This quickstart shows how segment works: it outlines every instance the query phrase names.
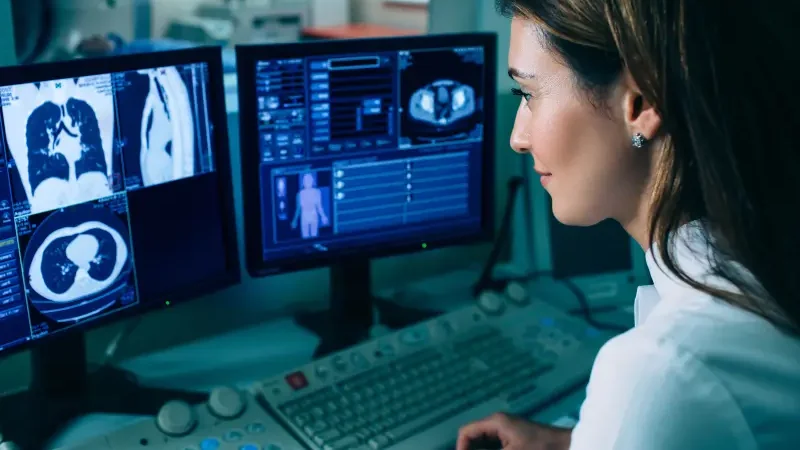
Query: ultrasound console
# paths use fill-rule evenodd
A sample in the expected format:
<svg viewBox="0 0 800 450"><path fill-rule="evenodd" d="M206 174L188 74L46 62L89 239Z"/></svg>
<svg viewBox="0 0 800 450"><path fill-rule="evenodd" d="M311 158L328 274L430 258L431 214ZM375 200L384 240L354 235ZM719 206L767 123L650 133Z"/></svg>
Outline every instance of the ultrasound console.
<svg viewBox="0 0 800 450"><path fill-rule="evenodd" d="M203 399L197 394L139 388L126 373L107 367L96 373L88 373L83 332L89 327L198 296L239 282L239 267L236 244L220 51L212 47L174 52L17 67L0 68L0 355L27 348L32 348L32 383L29 391L0 398L0 434L29 448L41 448L48 435L72 417L89 412L130 412L152 414L169 398Z"/></svg>
<svg viewBox="0 0 800 450"><path fill-rule="evenodd" d="M525 287L514 282L502 293L485 292L473 305L363 343L254 383L243 391L223 387L213 390L206 401L193 405L177 401L166 402L157 415L69 450L384 450L452 450L460 426L499 411L531 416L585 386L594 355L609 336L531 296Z"/></svg>

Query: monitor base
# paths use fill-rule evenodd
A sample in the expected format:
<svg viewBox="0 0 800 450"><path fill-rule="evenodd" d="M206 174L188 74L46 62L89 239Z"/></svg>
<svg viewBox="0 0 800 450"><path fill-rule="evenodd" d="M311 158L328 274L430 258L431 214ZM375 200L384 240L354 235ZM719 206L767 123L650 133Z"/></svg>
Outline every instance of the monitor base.
<svg viewBox="0 0 800 450"><path fill-rule="evenodd" d="M191 404L206 401L207 394L196 392L177 392L172 390L140 386L134 374L119 369L110 364L103 365L92 371L87 361L85 336L81 333L68 333L42 342L31 350L31 382L27 390L0 397L0 431L5 439L16 443L24 449L34 449L51 447L48 443L71 422L85 415L96 413L103 414L155 415L163 404L170 400L183 400Z"/></svg>
<svg viewBox="0 0 800 450"><path fill-rule="evenodd" d="M371 268L369 259L355 257L343 260L331 267L330 284L330 307L326 311L302 313L295 316L295 322L300 326L310 331L321 339L313 355L315 359L340 351L364 341L370 337L376 311L379 317L383 318L382 324L392 329L402 328L439 315L441 311L419 310L373 297L371 286Z"/></svg>
<svg viewBox="0 0 800 450"><path fill-rule="evenodd" d="M443 310L425 309L398 304L390 300L382 299L374 299L375 308L378 310L379 323L387 327L392 330L398 330L436 317L447 312Z"/></svg>
<svg viewBox="0 0 800 450"><path fill-rule="evenodd" d="M368 338L370 334L369 327L360 326L356 324L341 320L337 320L327 311L302 313L295 316L295 322L304 329L308 330L320 338L320 341L313 355L314 359L320 358L347 348L357 344Z"/></svg>
<svg viewBox="0 0 800 450"><path fill-rule="evenodd" d="M0 399L0 432L5 440L14 442L22 448L48 448L48 443L71 422L85 415L98 414L155 415L163 404L171 400L182 400L191 404L203 402L207 399L207 394L200 392L190 392L140 386L132 373L111 367L104 367L98 370L88 373L83 388L77 385L75 391L54 393L35 388L5 396Z"/></svg>
<svg viewBox="0 0 800 450"><path fill-rule="evenodd" d="M295 323L319 337L320 341L313 355L315 359L323 357L361 343L370 337L371 325L339 318L338 320L328 311L302 313L295 316ZM373 304L381 319L380 323L393 330L404 328L440 315L442 311L418 309L399 305L388 300L373 299Z"/></svg>

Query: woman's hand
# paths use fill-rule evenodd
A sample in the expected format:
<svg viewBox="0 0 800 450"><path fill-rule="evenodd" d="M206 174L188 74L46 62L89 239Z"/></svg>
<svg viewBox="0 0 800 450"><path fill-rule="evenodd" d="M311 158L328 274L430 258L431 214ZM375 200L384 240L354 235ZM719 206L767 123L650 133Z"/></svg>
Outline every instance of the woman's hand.
<svg viewBox="0 0 800 450"><path fill-rule="evenodd" d="M502 414L496 414L488 418L464 426L459 433L456 450L475 450L483 448L494 448L498 445L504 450L569 450L571 430L540 425L523 419ZM488 441L495 442L494 446L483 444Z"/></svg>

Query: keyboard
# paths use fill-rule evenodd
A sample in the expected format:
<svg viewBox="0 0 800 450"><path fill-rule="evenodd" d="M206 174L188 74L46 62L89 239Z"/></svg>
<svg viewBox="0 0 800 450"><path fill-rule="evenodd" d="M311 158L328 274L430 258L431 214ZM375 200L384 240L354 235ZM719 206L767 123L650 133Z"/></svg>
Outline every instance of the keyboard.
<svg viewBox="0 0 800 450"><path fill-rule="evenodd" d="M503 294L489 292L482 294L475 305L376 339L258 383L254 389L264 407L307 448L315 450L408 450L452 448L461 425L499 411L529 415L585 385L595 356L600 347L610 336L592 328L541 301L532 299L521 285L514 284Z"/></svg>

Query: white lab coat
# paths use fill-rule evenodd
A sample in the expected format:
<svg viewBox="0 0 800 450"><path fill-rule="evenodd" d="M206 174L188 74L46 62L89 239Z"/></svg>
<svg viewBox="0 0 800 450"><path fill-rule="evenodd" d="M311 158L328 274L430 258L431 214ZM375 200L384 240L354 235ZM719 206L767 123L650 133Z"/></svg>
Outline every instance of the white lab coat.
<svg viewBox="0 0 800 450"><path fill-rule="evenodd" d="M647 253L647 262L654 284L639 288L635 302L635 327L605 343L595 360L579 420L572 434L572 450L800 450L800 339L783 333L762 318L709 296L686 285L657 265L651 251ZM676 261L694 279L726 286L725 282L708 276L708 252L699 222L684 226L678 233Z"/></svg>

